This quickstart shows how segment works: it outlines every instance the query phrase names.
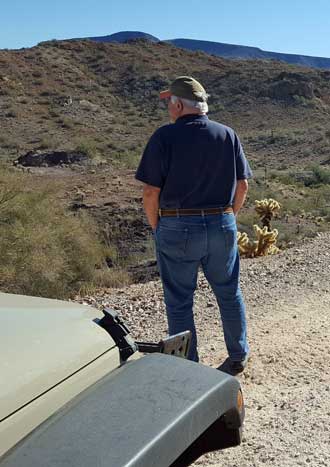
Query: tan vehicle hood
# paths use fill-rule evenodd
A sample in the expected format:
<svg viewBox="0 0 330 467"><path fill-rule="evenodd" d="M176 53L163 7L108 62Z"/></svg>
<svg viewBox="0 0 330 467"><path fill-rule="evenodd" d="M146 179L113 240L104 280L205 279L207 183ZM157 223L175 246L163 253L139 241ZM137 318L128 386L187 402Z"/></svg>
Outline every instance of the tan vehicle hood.
<svg viewBox="0 0 330 467"><path fill-rule="evenodd" d="M0 293L0 421L32 400L70 376L116 345L107 332L93 321L97 318L101 318L103 313L91 307L63 301Z"/></svg>

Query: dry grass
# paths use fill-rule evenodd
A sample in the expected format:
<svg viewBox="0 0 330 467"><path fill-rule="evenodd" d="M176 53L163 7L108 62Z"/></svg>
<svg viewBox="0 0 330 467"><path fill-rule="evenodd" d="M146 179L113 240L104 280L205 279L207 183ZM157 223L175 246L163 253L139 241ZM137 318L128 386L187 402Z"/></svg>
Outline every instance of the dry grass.
<svg viewBox="0 0 330 467"><path fill-rule="evenodd" d="M39 190L31 190L31 176L6 171L2 169L0 173L0 254L1 258L0 271L0 286L2 291L23 294L59 298L68 297L81 288L90 284L96 285L101 277L100 271L106 270L105 254L109 254L109 248L105 249L98 237L96 226L87 215L71 215L58 201L53 187L49 187ZM100 284L105 282L105 272Z"/></svg>

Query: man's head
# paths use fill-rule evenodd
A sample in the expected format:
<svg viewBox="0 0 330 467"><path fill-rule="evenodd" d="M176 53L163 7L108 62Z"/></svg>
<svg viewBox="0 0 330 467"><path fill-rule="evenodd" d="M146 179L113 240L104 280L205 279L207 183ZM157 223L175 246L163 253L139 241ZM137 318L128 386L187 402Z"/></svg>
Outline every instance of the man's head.
<svg viewBox="0 0 330 467"><path fill-rule="evenodd" d="M160 93L160 99L169 99L168 104L168 110L172 121L174 121L181 116L189 114L206 114L208 111L207 99L208 95L202 85L198 81L191 77L185 76L180 76L174 80L169 89Z"/></svg>
<svg viewBox="0 0 330 467"><path fill-rule="evenodd" d="M175 96L192 101L205 102L207 101L208 95L203 87L198 81L191 77L187 76L180 76L173 81L169 89L161 92L160 97L161 99L168 98L174 95Z"/></svg>

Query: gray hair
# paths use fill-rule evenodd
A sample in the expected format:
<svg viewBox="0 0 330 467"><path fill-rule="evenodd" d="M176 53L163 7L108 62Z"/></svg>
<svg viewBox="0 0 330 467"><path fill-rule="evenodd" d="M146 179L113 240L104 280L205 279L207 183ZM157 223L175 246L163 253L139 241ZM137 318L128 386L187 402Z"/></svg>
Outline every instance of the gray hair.
<svg viewBox="0 0 330 467"><path fill-rule="evenodd" d="M179 100L186 106L190 108L198 109L201 113L207 113L208 111L208 106L207 102L205 102L195 101L179 97L172 95L171 97L171 101L173 104Z"/></svg>

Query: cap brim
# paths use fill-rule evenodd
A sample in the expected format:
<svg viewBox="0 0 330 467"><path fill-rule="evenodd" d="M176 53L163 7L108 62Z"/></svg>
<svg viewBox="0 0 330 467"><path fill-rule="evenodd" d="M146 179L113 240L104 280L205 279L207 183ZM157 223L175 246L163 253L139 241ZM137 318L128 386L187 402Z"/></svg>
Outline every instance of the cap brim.
<svg viewBox="0 0 330 467"><path fill-rule="evenodd" d="M170 98L172 94L171 94L170 90L167 90L160 92L160 96L159 94L160 99L163 99Z"/></svg>

